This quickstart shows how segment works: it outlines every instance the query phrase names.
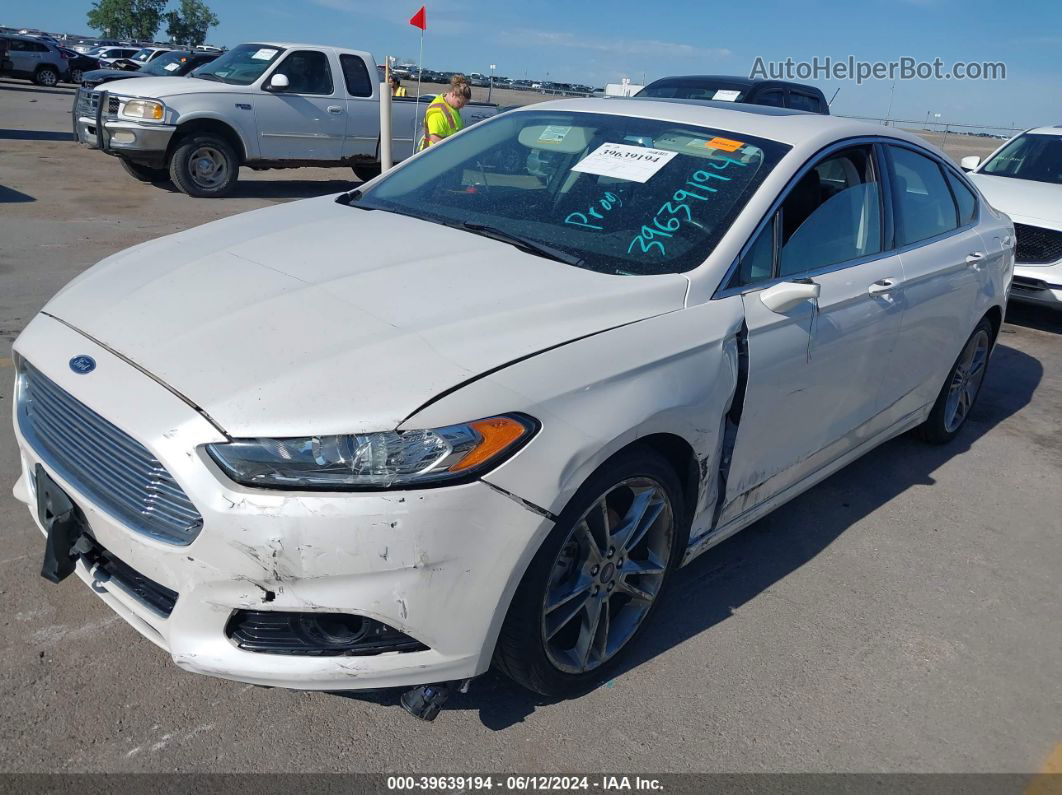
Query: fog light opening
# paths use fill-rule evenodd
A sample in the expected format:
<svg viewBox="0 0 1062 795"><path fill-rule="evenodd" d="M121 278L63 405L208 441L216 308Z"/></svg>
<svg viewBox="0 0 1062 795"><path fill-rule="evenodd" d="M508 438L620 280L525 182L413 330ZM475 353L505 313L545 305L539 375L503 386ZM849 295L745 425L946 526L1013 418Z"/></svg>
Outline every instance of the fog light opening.
<svg viewBox="0 0 1062 795"><path fill-rule="evenodd" d="M353 614L236 610L232 615L226 628L226 634L234 644L243 650L260 653L317 656L364 656L395 652L427 651L427 646L394 628L370 618Z"/></svg>

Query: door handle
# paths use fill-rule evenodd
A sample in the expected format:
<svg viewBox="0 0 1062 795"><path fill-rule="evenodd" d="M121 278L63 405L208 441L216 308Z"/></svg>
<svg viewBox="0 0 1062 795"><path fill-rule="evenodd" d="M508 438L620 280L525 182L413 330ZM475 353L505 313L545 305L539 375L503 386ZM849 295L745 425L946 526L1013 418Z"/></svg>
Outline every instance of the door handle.
<svg viewBox="0 0 1062 795"><path fill-rule="evenodd" d="M870 285L867 292L871 295L881 295L889 293L899 285L900 281L897 277L888 277L880 280Z"/></svg>
<svg viewBox="0 0 1062 795"><path fill-rule="evenodd" d="M341 106L332 105L327 107L327 112L334 114L339 114L343 112L343 110Z"/></svg>
<svg viewBox="0 0 1062 795"><path fill-rule="evenodd" d="M965 259L966 265L976 268L978 265L985 257L984 253L979 251L969 253Z"/></svg>

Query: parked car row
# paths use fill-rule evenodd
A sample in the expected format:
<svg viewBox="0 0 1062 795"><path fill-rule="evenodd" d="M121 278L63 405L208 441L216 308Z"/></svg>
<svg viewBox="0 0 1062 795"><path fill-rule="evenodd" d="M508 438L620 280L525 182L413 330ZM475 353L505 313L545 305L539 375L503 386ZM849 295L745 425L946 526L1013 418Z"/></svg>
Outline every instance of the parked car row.
<svg viewBox="0 0 1062 795"><path fill-rule="evenodd" d="M85 71L98 67L98 60L33 36L5 33L0 35L0 75L30 80L39 85L49 87L57 85L62 81L77 82Z"/></svg>

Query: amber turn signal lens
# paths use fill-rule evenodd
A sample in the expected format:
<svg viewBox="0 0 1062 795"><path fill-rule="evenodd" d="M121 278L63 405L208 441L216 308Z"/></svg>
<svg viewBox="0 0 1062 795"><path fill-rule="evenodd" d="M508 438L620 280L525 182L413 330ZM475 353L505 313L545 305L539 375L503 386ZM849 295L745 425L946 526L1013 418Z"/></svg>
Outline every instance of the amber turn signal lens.
<svg viewBox="0 0 1062 795"><path fill-rule="evenodd" d="M482 436L482 441L461 459L449 468L449 472L461 472L481 465L505 450L529 433L529 429L514 419L506 417L495 417L468 423Z"/></svg>

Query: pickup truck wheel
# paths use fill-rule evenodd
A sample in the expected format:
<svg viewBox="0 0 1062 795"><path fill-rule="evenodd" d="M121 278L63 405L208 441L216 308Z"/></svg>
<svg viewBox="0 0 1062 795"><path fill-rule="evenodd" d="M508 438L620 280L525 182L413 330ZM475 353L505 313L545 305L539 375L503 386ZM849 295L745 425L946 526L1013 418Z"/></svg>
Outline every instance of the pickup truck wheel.
<svg viewBox="0 0 1062 795"><path fill-rule="evenodd" d="M170 163L170 177L177 188L188 195L196 197L223 197L231 191L238 178L239 160L231 145L221 137L207 133L190 135L179 142L173 153Z"/></svg>
<svg viewBox="0 0 1062 795"><path fill-rule="evenodd" d="M154 168L140 164L134 163L123 158L119 158L122 168L131 176L138 181L148 183L154 183L163 182L170 178L166 169L160 168Z"/></svg>
<svg viewBox="0 0 1062 795"><path fill-rule="evenodd" d="M356 177L361 181L366 182L373 179L381 174L381 164L366 164L351 166Z"/></svg>
<svg viewBox="0 0 1062 795"><path fill-rule="evenodd" d="M43 66L36 71L34 78L34 82L38 85L48 87L53 87L57 85L59 81L59 74L52 66Z"/></svg>

